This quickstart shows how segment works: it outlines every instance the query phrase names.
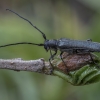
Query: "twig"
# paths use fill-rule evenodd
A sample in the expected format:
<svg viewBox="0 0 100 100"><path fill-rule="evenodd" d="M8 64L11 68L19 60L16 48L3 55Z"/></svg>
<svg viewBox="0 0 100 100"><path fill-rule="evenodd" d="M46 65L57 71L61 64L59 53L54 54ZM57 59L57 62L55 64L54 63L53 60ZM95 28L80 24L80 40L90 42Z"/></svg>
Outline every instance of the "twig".
<svg viewBox="0 0 100 100"><path fill-rule="evenodd" d="M53 69L61 71L67 74L66 69L66 68L70 71L72 71L78 69L91 62L91 59L90 54L83 54L79 55L75 54L67 56L66 52L65 54L64 52L63 56L65 60L64 60L66 64L66 67L64 64L61 60L62 59L56 59L53 61L52 62L53 68L48 61L47 63L43 58L35 60L30 60L26 61L21 59L22 58L8 59L0 59L0 69L7 69L17 71L28 71L41 73L49 75L53 74L51 75L55 74L53 73Z"/></svg>
<svg viewBox="0 0 100 100"><path fill-rule="evenodd" d="M0 59L0 69L7 69L17 71L28 71L41 73L49 75L51 74L52 68L47 61L46 63L43 58L35 60L30 60L26 61L21 59L22 58L16 58L14 59Z"/></svg>
<svg viewBox="0 0 100 100"><path fill-rule="evenodd" d="M77 85L77 86L90 84L93 83L100 81L100 69L98 69L98 66L100 66L100 61L99 57L93 54L88 53L86 54L75 54L69 55L66 53L65 52L62 56L65 63L66 63L66 67L60 58L58 57L57 57L51 62L53 66L50 65L48 61L47 63L43 58L36 60L30 60L26 61L21 59L22 58L10 59L0 59L0 69L7 69L17 71L28 71L40 73L48 75L52 75L57 76L65 80L73 85ZM69 72L66 72L66 68L67 68Z"/></svg>

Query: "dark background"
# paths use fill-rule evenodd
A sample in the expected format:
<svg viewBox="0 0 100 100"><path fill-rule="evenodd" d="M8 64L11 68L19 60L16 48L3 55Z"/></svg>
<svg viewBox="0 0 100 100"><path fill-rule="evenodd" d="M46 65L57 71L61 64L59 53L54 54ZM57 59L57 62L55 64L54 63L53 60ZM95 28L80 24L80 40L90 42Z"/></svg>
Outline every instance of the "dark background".
<svg viewBox="0 0 100 100"><path fill-rule="evenodd" d="M40 33L25 21L17 16L10 12L4 9L8 8L16 12L22 16L28 19L34 24L42 31L45 33L48 39L58 39L62 37L81 40L86 40L90 38L94 41L100 42L100 1L98 0L0 0L0 45L1 45L18 42L27 41L25 42L43 43L44 41ZM19 72L7 70L0 69L0 100L100 100L100 82L94 84L83 86L73 86L60 78L55 76L48 76L41 74L29 72ZM19 58L26 60L34 59L43 58L48 61L50 54L45 51L43 47L40 47L28 45L20 45L16 46L13 46L4 48L0 48L0 58L6 59Z"/></svg>

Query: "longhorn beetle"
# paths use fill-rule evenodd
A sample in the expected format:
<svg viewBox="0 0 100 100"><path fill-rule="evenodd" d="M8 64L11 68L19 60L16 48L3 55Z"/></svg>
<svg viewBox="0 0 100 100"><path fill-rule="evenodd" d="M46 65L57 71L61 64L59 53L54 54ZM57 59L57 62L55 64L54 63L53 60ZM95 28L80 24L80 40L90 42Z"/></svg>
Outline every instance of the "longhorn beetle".
<svg viewBox="0 0 100 100"><path fill-rule="evenodd" d="M39 29L34 25L27 19L21 16L15 12L9 9L5 9L15 14L26 21L30 23L28 24L30 24L37 30L41 33L44 39L44 43L43 44L39 44L27 42L22 42L9 44L0 46L0 47L4 47L13 45L26 44L41 46L44 46L44 48L47 52L48 51L50 50L50 53L51 57L49 59L50 64L51 64L52 66L51 61L57 53L57 50L60 50L61 51L60 56L61 59L65 65L66 67L66 65L63 60L62 55L63 52L68 52L70 55L70 53L75 54L73 53L81 54L95 52L100 52L100 43L94 42L93 42L90 40L84 40L82 41L78 40L74 40L63 38L62 38L58 40L54 39L50 40L47 39L45 34ZM52 51L52 50L56 52L54 54L53 55L51 51ZM66 70L68 71L67 68Z"/></svg>

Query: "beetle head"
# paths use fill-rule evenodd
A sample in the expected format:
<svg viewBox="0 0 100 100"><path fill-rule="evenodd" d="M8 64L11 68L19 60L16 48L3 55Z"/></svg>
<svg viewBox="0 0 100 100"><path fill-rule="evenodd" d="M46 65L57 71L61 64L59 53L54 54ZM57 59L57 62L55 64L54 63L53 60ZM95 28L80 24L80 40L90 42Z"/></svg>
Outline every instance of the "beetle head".
<svg viewBox="0 0 100 100"><path fill-rule="evenodd" d="M49 44L49 40L46 40L44 43L44 48L48 53L49 48L50 50Z"/></svg>

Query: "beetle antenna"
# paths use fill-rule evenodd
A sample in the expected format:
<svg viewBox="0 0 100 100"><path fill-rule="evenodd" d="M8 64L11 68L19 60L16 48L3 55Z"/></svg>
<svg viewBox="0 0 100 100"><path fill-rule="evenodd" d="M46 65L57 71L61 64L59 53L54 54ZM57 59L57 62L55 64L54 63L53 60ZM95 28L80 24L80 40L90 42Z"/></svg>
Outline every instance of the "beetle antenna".
<svg viewBox="0 0 100 100"><path fill-rule="evenodd" d="M29 22L30 25L34 27L34 28L40 32L45 40L46 42L47 38L46 40L46 35L39 29L34 25L27 19L21 16L15 12L9 9L5 9L15 14L26 21Z"/></svg>
<svg viewBox="0 0 100 100"><path fill-rule="evenodd" d="M44 44L37 44L29 42L20 42L16 43L8 44L0 46L0 48L9 46L22 44L27 44L40 46L44 46Z"/></svg>

